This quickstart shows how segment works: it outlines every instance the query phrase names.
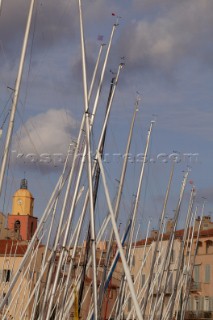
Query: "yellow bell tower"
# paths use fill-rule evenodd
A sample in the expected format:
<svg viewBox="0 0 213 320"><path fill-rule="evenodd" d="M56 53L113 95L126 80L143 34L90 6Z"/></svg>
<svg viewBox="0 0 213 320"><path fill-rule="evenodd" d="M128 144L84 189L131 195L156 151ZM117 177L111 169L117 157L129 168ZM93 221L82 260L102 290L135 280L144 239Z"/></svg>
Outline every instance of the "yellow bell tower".
<svg viewBox="0 0 213 320"><path fill-rule="evenodd" d="M8 228L13 231L16 236L17 237L22 240L30 240L34 234L36 230L37 226L37 218L33 216L34 199L28 188L26 179L22 179L20 187L15 193L13 197L12 208L12 213L8 217Z"/></svg>
<svg viewBox="0 0 213 320"><path fill-rule="evenodd" d="M12 215L28 215L33 216L33 213L34 199L27 187L27 181L26 179L22 179L21 182L20 189L16 191L13 197L12 210Z"/></svg>

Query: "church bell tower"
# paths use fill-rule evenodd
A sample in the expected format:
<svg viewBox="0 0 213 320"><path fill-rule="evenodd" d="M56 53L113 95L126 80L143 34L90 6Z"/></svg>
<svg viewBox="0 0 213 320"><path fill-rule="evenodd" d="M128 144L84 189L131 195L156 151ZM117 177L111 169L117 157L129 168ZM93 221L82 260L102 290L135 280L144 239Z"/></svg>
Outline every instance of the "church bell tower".
<svg viewBox="0 0 213 320"><path fill-rule="evenodd" d="M14 237L23 240L30 240L35 232L37 225L37 218L33 216L34 199L32 195L28 189L27 180L22 178L21 182L20 187L15 193L13 197L12 208L12 213L8 217L8 228L14 232Z"/></svg>

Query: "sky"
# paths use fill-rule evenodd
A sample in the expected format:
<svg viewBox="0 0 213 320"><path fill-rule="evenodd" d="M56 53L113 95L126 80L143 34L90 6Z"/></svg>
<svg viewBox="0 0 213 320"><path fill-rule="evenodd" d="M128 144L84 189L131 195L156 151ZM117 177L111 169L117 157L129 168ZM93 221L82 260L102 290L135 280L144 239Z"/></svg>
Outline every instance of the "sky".
<svg viewBox="0 0 213 320"><path fill-rule="evenodd" d="M139 222L143 224L152 218L154 228L161 210L171 166L171 160L175 153L178 157L168 209L168 216L172 216L177 203L183 172L190 168L189 180L194 182L197 192L197 203L200 211L203 197L207 198L206 203L206 214L212 214L213 194L213 176L212 172L213 146L213 131L212 127L213 115L213 44L212 40L213 22L213 0L82 0L85 34L88 82L89 84L101 42L97 38L102 34L104 43L108 43L112 27L116 20L112 13L120 17L113 41L93 131L93 152L97 144L112 76L125 56L125 67L122 69L115 95L108 129L105 152L109 154L104 163L112 199L116 189L129 129L136 98L139 91L141 99L134 132L125 188L123 195L121 221L128 216L133 198L136 192L141 163L139 155L144 152L147 133L151 119L156 121L152 134L148 161L146 168L139 212ZM11 211L11 196L19 187L20 178L26 177L35 199L35 214L40 217L62 169L61 163L69 145L75 141L84 108L83 99L79 21L77 1L71 0L40 0L36 2L26 57L11 149L10 163L0 209L6 213ZM29 4L27 0L3 0L0 18L0 100L1 106L0 123L4 133L1 142L1 151L8 121L8 112L11 105L11 97L16 77ZM188 181L182 211L186 210L191 186ZM100 200L99 211L106 211L106 202ZM46 163L42 154L49 154L51 161ZM191 161L187 154L192 154Z"/></svg>

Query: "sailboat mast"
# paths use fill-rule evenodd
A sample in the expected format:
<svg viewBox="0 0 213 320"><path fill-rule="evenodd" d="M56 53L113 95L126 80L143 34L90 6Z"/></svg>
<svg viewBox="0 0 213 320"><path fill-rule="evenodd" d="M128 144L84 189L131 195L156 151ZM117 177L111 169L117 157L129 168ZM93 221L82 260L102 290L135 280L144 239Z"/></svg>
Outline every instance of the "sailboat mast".
<svg viewBox="0 0 213 320"><path fill-rule="evenodd" d="M138 209L141 191L144 174L146 160L148 152L150 141L153 126L155 122L156 121L151 121L151 123L148 131L146 145L144 154L144 158L142 162L141 172L140 175L139 179L138 188L136 196L133 214L132 219L132 224L130 234L129 249L128 256L128 260L129 262L131 251L131 246L132 244L134 231L136 220Z"/></svg>
<svg viewBox="0 0 213 320"><path fill-rule="evenodd" d="M188 302L190 291L192 281L193 277L193 273L196 260L196 259L198 248L199 239L201 230L201 226L203 218L205 206L205 199L204 199L202 208L202 212L198 228L196 242L194 251L194 255L191 264L191 272L189 276L188 286L187 287L187 291L185 295L185 308ZM184 319L185 313L185 309L182 313L181 318L182 319ZM192 233L192 242L193 240L194 235Z"/></svg>
<svg viewBox="0 0 213 320"><path fill-rule="evenodd" d="M158 250L160 238L161 234L162 234L165 215L167 207L168 200L171 187L171 184L174 172L174 161L172 164L169 180L168 184L164 201L163 208L160 219L159 218L159 223L157 239L155 245L154 251L150 268L150 271L148 281L147 290L149 290L151 283L153 275L155 263L156 261L156 257ZM148 293L145 297L144 306L144 312L145 312L148 300ZM157 299L156 300L157 302ZM154 309L155 311L155 308Z"/></svg>
<svg viewBox="0 0 213 320"><path fill-rule="evenodd" d="M3 0L0 0L0 14L1 16L2 4Z"/></svg>
<svg viewBox="0 0 213 320"><path fill-rule="evenodd" d="M171 261L173 245L174 245L175 234L177 226L180 210L182 202L183 196L185 189L186 184L189 172L187 171L184 175L184 176L181 187L178 203L175 212L174 217L174 221L170 235L170 236L167 247L166 252L164 263L165 264L167 264L167 267L164 266L165 274L165 282L162 294L162 299L160 307L160 313L159 311L160 317L160 319L163 315L163 310L165 298L165 292L168 284L169 274L169 270Z"/></svg>
<svg viewBox="0 0 213 320"><path fill-rule="evenodd" d="M87 151L87 170L89 190L90 217L90 238L91 242L92 260L93 284L93 290L94 310L94 314L95 320L99 319L98 318L97 295L97 276L96 253L96 246L95 223L94 211L93 194L92 171L91 146L90 125L89 113L88 96L87 82L86 61L85 45L84 34L81 0L78 0L79 8L80 28L81 40L82 62L83 83L85 114L86 119L85 124L86 129Z"/></svg>
<svg viewBox="0 0 213 320"><path fill-rule="evenodd" d="M113 237L113 231L112 229L110 236L108 244L106 258L103 273L101 285L99 295L99 316L100 314L103 301L104 289L106 274L109 262ZM116 201L114 212L115 216L116 221L117 220L119 212L120 203L124 182L127 167L127 163L128 157L126 156L124 159L124 161L118 191ZM133 130L136 116L136 114L138 111L139 98L138 97L135 104L135 108L132 120L129 134L126 148L125 155L127 155L128 155L130 148L132 137Z"/></svg>
<svg viewBox="0 0 213 320"><path fill-rule="evenodd" d="M106 198L110 214L112 225L114 231L115 237L117 243L125 274L133 302L136 312L137 316L139 320L143 320L139 304L138 303L131 276L130 272L125 256L123 248L121 242L115 219L114 214L111 203L107 186L106 181L104 170L99 152L97 155L100 168Z"/></svg>
<svg viewBox="0 0 213 320"><path fill-rule="evenodd" d="M33 10L35 2L35 0L31 0L30 8L29 11L27 21L24 38L22 48L21 54L18 71L13 97L13 101L11 109L10 117L6 137L3 154L0 172L0 196L2 191L4 178L7 162L11 141L14 125L15 116L16 112L19 95L20 91L20 87L23 73L24 64L29 36L30 29L32 18ZM1 7L1 2L0 5Z"/></svg>
<svg viewBox="0 0 213 320"><path fill-rule="evenodd" d="M91 96L95 80L97 72L98 67L99 65L100 59L102 52L103 48L105 44L101 44L98 55L97 59L93 73L92 79L91 82L89 89L88 96L88 101L90 101Z"/></svg>
<svg viewBox="0 0 213 320"><path fill-rule="evenodd" d="M189 231L189 225L193 207L195 195L194 190L194 188L192 188L190 198L188 210L186 219L185 223L185 227L183 236L180 247L179 252L178 261L177 270L175 278L174 286L171 298L171 304L169 312L169 317L172 318L175 305L175 300L178 288L179 278L180 280L181 273L183 270L183 269L184 249L187 237L187 235Z"/></svg>

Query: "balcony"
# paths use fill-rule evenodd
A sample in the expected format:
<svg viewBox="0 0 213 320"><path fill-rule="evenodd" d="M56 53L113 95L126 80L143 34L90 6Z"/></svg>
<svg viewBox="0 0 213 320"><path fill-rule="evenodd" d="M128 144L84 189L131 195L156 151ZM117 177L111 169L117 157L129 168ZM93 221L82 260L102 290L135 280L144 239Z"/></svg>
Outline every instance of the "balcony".
<svg viewBox="0 0 213 320"><path fill-rule="evenodd" d="M191 284L190 289L191 292L194 292L201 291L201 283L199 282L194 282L194 280Z"/></svg>
<svg viewBox="0 0 213 320"><path fill-rule="evenodd" d="M189 311L185 313L185 318L183 319L187 320L191 320L195 319L200 320L212 319L213 315L211 311Z"/></svg>

